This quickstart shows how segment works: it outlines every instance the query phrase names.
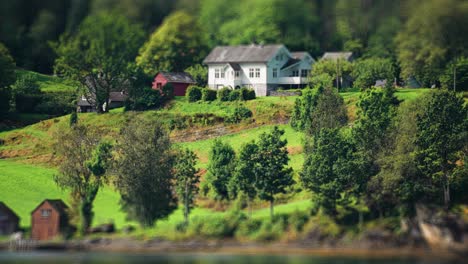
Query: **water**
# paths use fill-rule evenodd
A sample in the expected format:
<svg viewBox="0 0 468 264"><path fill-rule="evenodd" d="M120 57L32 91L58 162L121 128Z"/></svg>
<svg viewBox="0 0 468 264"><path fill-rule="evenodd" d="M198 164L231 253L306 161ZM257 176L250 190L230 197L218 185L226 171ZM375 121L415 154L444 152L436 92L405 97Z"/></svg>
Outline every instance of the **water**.
<svg viewBox="0 0 468 264"><path fill-rule="evenodd" d="M237 264L251 263L256 264L274 264L278 263L305 264L427 264L460 264L465 262L443 259L438 259L433 257L427 258L403 257L373 258L359 257L342 257L298 255L237 255L205 253L186 253L162 254L140 253L109 253L63 252L59 253L53 252L25 252L27 253L0 252L0 264L30 264L61 264L65 263L82 264L103 264L110 263L114 264L127 263L160 263L177 264L181 263L188 264L198 264L205 263L212 264L216 263Z"/></svg>

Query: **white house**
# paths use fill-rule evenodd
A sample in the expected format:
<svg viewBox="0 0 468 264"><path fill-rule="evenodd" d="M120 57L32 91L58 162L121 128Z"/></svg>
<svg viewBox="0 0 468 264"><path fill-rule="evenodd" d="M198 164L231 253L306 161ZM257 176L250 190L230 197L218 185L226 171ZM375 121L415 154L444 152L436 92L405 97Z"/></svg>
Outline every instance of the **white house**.
<svg viewBox="0 0 468 264"><path fill-rule="evenodd" d="M213 49L205 59L204 64L208 65L208 86L213 89L219 89L223 87L229 87L232 89L237 89L243 87L249 87L254 89L257 96L266 96L271 91L275 90L280 87L288 88L295 87L304 87L307 83L308 76L310 72L312 65L316 61L306 52L291 52L283 45L253 45L229 46L219 46Z"/></svg>

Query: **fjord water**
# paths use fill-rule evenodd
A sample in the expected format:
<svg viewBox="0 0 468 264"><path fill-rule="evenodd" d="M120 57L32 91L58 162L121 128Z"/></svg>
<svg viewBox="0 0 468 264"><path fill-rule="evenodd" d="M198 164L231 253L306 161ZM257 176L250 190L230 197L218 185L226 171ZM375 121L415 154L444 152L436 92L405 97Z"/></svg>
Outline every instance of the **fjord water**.
<svg viewBox="0 0 468 264"><path fill-rule="evenodd" d="M216 263L237 264L249 263L258 264L274 264L279 263L306 264L427 264L460 264L464 262L444 259L438 259L433 257L427 258L403 257L369 258L364 256L358 257L311 256L305 255L236 255L205 253L149 254L151 253L86 253L82 252L78 253L74 252L53 253L47 252L0 252L0 263L5 264L28 263L41 264L63 264L67 263L82 264L102 264L139 263L143 264L150 263L160 263L177 264L181 263L192 264L198 264L205 263L212 264Z"/></svg>

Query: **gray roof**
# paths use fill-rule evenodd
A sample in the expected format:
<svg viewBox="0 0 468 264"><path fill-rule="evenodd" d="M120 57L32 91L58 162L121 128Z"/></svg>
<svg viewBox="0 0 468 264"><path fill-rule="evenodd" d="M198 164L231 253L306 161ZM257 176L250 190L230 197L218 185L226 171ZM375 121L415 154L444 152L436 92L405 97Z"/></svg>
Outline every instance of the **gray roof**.
<svg viewBox="0 0 468 264"><path fill-rule="evenodd" d="M302 51L300 52L291 52L291 54L294 59L297 59L302 60L307 54L308 56L308 52Z"/></svg>
<svg viewBox="0 0 468 264"><path fill-rule="evenodd" d="M255 45L251 45L229 46L221 46L215 47L205 59L203 63L207 64L212 63L230 63L253 62L266 62L270 60L278 51L284 45Z"/></svg>
<svg viewBox="0 0 468 264"><path fill-rule="evenodd" d="M284 69L296 64L300 62L301 60L302 59L298 59L294 58L295 59L289 59L286 63L281 69Z"/></svg>
<svg viewBox="0 0 468 264"><path fill-rule="evenodd" d="M161 74L165 77L168 82L181 83L185 83L192 84L196 83L190 74L183 72L162 72L158 73Z"/></svg>
<svg viewBox="0 0 468 264"><path fill-rule="evenodd" d="M323 56L322 55L322 59L336 60L341 59L348 60L348 61L352 60L353 53L351 52L325 52Z"/></svg>

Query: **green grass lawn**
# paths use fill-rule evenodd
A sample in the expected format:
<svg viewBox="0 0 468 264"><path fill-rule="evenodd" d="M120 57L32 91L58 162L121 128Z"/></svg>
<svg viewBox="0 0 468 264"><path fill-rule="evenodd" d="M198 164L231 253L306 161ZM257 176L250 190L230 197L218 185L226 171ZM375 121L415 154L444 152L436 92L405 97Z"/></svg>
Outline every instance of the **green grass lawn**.
<svg viewBox="0 0 468 264"><path fill-rule="evenodd" d="M61 78L54 76L46 75L35 72L18 69L17 71L16 69L17 78L27 75L32 75L39 85L39 86L43 92L47 92L70 91L74 91L76 88L69 82Z"/></svg>

